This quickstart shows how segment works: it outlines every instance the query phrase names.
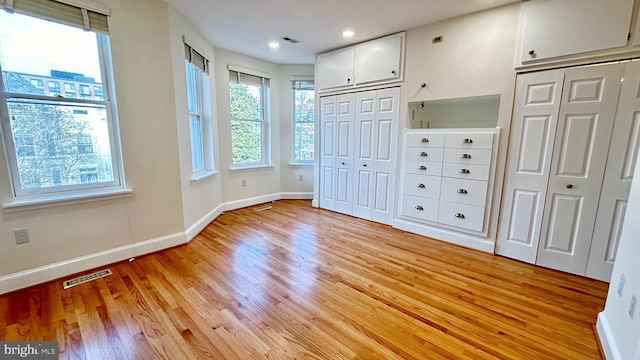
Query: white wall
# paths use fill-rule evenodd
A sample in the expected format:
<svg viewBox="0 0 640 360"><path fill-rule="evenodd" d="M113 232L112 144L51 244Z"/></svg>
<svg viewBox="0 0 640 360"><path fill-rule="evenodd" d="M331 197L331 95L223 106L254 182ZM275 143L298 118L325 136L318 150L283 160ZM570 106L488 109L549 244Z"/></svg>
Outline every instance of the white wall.
<svg viewBox="0 0 640 360"><path fill-rule="evenodd" d="M306 166L294 165L290 165L292 158L292 110L291 77L309 76L313 78L314 74L314 65L280 65L280 86L279 91L281 95L279 108L280 126L279 140L281 148L280 154L281 172L281 180L282 192L298 198L311 198L313 190L313 175L314 177L313 165ZM301 175L303 180L299 181Z"/></svg>
<svg viewBox="0 0 640 360"><path fill-rule="evenodd" d="M634 178L631 188L619 245L613 270L611 281L604 311L599 314L597 327L599 336L607 354L607 359L626 359L640 360L640 304L638 304L633 320L628 314L631 298L634 293L640 302L640 235L640 222L636 221L640 218L640 181L640 167L636 167ZM625 275L625 283L622 296L618 296L618 287L621 275Z"/></svg>
<svg viewBox="0 0 640 360"><path fill-rule="evenodd" d="M192 28L184 17L170 6L169 11L171 50L176 110L175 121L178 137L181 187L184 221L187 229L194 227L188 235L190 237L196 234L220 213L222 201L221 188L221 176L219 171L208 177L193 184L192 180L191 146L186 85L186 79L184 49L184 38L187 43L210 61L210 68L214 69L215 59L213 55L213 46L205 40L203 36ZM218 124L215 82L212 69L209 77L210 117L204 121L211 121L213 130L213 139L215 163L215 169L219 170L221 163L218 149L221 139L217 130Z"/></svg>

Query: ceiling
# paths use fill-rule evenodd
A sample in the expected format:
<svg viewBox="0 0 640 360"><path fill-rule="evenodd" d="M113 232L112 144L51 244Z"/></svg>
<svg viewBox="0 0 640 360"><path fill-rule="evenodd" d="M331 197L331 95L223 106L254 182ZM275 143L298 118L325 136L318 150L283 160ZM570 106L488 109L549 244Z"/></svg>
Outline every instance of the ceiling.
<svg viewBox="0 0 640 360"><path fill-rule="evenodd" d="M312 64L317 53L451 18L507 4L522 0L165 0L190 21L214 46L280 64ZM352 29L356 34L350 38L343 38L342 31ZM281 40L284 35L299 40L298 45ZM280 44L280 48L269 48L268 43L277 40Z"/></svg>

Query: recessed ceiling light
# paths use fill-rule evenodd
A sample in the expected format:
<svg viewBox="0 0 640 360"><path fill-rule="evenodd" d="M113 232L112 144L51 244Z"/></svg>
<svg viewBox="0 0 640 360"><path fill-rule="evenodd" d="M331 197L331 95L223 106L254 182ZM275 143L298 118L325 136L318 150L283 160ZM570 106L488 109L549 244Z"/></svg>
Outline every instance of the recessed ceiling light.
<svg viewBox="0 0 640 360"><path fill-rule="evenodd" d="M354 34L355 33L351 30L346 30L341 34L345 37L352 37Z"/></svg>
<svg viewBox="0 0 640 360"><path fill-rule="evenodd" d="M274 48L278 48L280 46L279 43L274 41L275 42L270 42L269 45L269 47Z"/></svg>

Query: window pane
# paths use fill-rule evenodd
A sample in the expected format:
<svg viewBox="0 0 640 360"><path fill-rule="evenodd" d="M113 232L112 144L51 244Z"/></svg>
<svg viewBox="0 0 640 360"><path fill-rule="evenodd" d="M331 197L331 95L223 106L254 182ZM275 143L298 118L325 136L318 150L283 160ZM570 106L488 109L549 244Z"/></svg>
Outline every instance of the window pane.
<svg viewBox="0 0 640 360"><path fill-rule="evenodd" d="M191 140L192 162L192 167L194 171L196 171L204 169L202 134L202 128L201 117L198 115L190 115L190 128Z"/></svg>
<svg viewBox="0 0 640 360"><path fill-rule="evenodd" d="M101 83L101 74L98 48L95 33L85 31L81 29L19 14L0 11L0 52L3 58L2 71L22 73L66 80ZM59 95L61 86L58 82L54 91ZM5 88L16 87L8 85L5 77Z"/></svg>
<svg viewBox="0 0 640 360"><path fill-rule="evenodd" d="M232 120L231 123L232 141L233 163L238 164L257 163L263 161L262 147L262 123L255 121L246 121Z"/></svg>
<svg viewBox="0 0 640 360"><path fill-rule="evenodd" d="M9 99L7 103L10 116L10 123L16 151L17 165L23 189L31 188L73 185L96 182L110 182L114 180L111 156L110 140L106 118L106 109L104 105L82 105L50 101Z"/></svg>
<svg viewBox="0 0 640 360"><path fill-rule="evenodd" d="M262 113L261 108L262 104L261 99L261 86L241 84L234 83L230 83L230 111L231 119L254 120L262 120Z"/></svg>
<svg viewBox="0 0 640 360"><path fill-rule="evenodd" d="M295 160L300 161L314 161L314 123L296 123L294 131L295 131L295 145L294 152Z"/></svg>
<svg viewBox="0 0 640 360"><path fill-rule="evenodd" d="M314 90L294 90L295 104L295 122L314 122Z"/></svg>

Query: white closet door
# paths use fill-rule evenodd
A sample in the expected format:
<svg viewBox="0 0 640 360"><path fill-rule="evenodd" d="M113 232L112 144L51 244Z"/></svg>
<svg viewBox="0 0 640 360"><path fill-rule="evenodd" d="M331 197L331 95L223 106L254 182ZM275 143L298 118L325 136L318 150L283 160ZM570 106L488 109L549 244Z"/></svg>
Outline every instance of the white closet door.
<svg viewBox="0 0 640 360"><path fill-rule="evenodd" d="M353 197L353 215L365 219L371 219L372 203L373 203L372 194L374 167L374 152L376 112L376 91L356 93L355 146L355 158L354 167L355 179Z"/></svg>
<svg viewBox="0 0 640 360"><path fill-rule="evenodd" d="M372 195L373 203L371 219L385 224L391 224L393 220L394 204L396 184L398 126L399 118L399 114L400 88L391 88L377 91L376 108L375 133L373 186Z"/></svg>
<svg viewBox="0 0 640 360"><path fill-rule="evenodd" d="M354 179L353 169L354 151L354 140L355 98L355 94L346 94L344 95L338 95L336 101L337 116L336 125L336 142L337 146L336 159L336 186L335 205L334 210L346 214L352 214L353 204L352 199Z"/></svg>
<svg viewBox="0 0 640 360"><path fill-rule="evenodd" d="M506 178L504 188L501 216L495 253L530 263L535 262L545 201L548 180L561 96L564 73L561 69L543 72L518 75L509 147Z"/></svg>
<svg viewBox="0 0 640 360"><path fill-rule="evenodd" d="M624 65L616 64L578 68L566 71L551 168L536 264L581 275L585 274L606 162L620 89L620 82L624 69Z"/></svg>
<svg viewBox="0 0 640 360"><path fill-rule="evenodd" d="M630 62L625 64L624 81L622 87L611 141L600 199L586 275L590 277L606 281L610 280L626 209L628 197L635 167L640 143L640 96L638 92L640 88L640 62Z"/></svg>
<svg viewBox="0 0 640 360"><path fill-rule="evenodd" d="M334 210L335 206L336 182L336 153L337 149L335 140L336 136L336 123L337 117L336 100L335 96L321 98L320 107L321 114L320 139L321 144L320 173L320 197L319 206L325 209Z"/></svg>

